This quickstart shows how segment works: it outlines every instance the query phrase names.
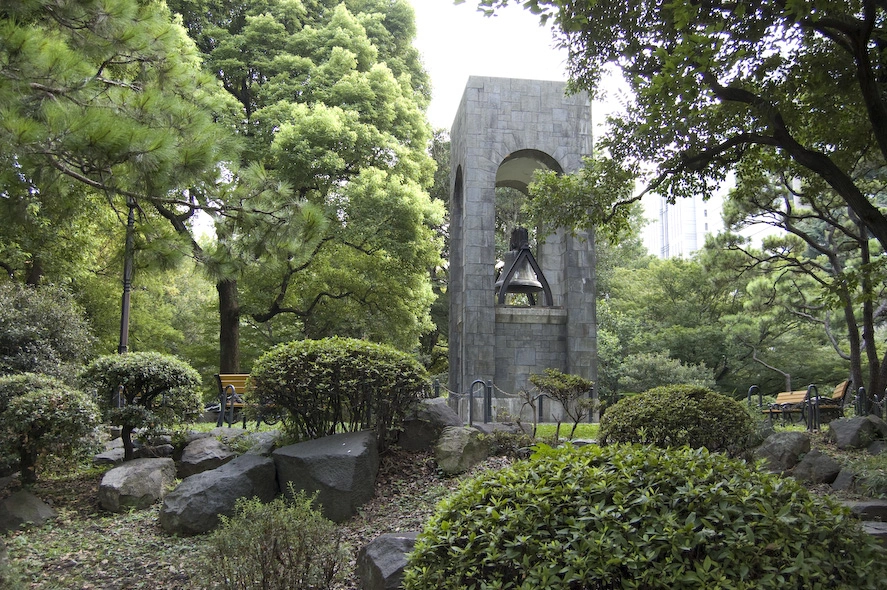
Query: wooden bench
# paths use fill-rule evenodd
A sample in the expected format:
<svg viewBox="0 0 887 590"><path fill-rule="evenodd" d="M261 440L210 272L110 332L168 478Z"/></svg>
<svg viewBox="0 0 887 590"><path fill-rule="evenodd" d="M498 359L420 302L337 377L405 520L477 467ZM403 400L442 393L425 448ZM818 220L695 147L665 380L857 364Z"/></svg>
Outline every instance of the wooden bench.
<svg viewBox="0 0 887 590"><path fill-rule="evenodd" d="M256 429L263 422L273 426L280 418L278 410L275 405L262 403L258 404L247 402L244 397L249 374L215 374L219 388L219 405L220 409L217 426L227 423L229 427L235 422L235 417L239 412L245 429L247 424L247 418L246 407L255 407Z"/></svg>
<svg viewBox="0 0 887 590"><path fill-rule="evenodd" d="M781 392L777 395L775 400L767 409L763 409L762 413L769 414L771 420L776 416L782 416L784 422L788 418L792 423L794 414L806 414L805 402L809 388L804 390ZM843 407L847 393L850 388L850 380L845 380L835 387L830 397L819 396L815 398L821 414L824 409L830 419L843 415Z"/></svg>
<svg viewBox="0 0 887 590"><path fill-rule="evenodd" d="M243 423L243 427L246 428L246 414L244 411L247 405L243 398L249 374L215 374L219 388L219 397L220 409L217 426L221 427L223 423L227 423L230 428L234 421L235 413L239 411L242 417Z"/></svg>
<svg viewBox="0 0 887 590"><path fill-rule="evenodd" d="M788 391L778 393L774 402L770 404L768 408L762 410L762 412L769 415L771 422L775 416L781 416L783 420L793 422L793 418L794 414L800 414L808 391L806 390Z"/></svg>

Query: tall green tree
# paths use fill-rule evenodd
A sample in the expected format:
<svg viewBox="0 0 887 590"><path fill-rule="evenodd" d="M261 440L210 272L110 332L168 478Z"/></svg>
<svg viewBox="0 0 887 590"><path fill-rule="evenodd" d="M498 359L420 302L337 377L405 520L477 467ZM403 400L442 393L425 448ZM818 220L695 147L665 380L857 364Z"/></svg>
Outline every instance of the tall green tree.
<svg viewBox="0 0 887 590"><path fill-rule="evenodd" d="M696 194L710 195L739 161L754 162L775 174L794 167L794 173L819 180L840 198L881 247L887 247L887 218L860 183L859 166L881 177L887 158L887 96L884 78L887 6L874 0L749 3L731 2L580 2L573 0L481 0L480 7L489 11L510 4L520 4L555 24L569 53L568 65L573 88L595 91L605 67L613 65L620 69L635 98L623 114L612 120L609 132L597 143L604 157L585 178L593 206L568 211L580 225L625 221L618 204L639 199L638 192L619 190L626 179L643 178L643 194L652 190L673 199Z"/></svg>
<svg viewBox="0 0 887 590"><path fill-rule="evenodd" d="M226 268L220 264L219 290L224 323L236 327L243 316L253 336L267 338L264 345L293 337L318 338L334 334L368 338L415 349L420 335L432 328L428 310L434 298L427 271L439 264L440 244L432 229L442 221L443 207L427 197L435 165L426 151L431 135L423 113L428 100L427 77L411 44L415 31L412 9L405 1L365 1L171 2L227 91L239 102L241 112L235 126L246 144L240 166L259 166L289 192L289 196L322 212L326 220L313 241L302 240L298 248L261 253L242 244L262 225L262 220L248 233L228 216L216 221L220 245L232 254ZM275 207L272 192L267 207L284 212L283 200Z"/></svg>
<svg viewBox="0 0 887 590"><path fill-rule="evenodd" d="M197 253L190 223L198 209L218 210L221 203L199 200L202 194L189 188L219 178L219 163L231 158L231 132L216 124L233 104L215 79L202 71L200 53L163 3L151 0L36 0L3 4L0 11L0 138L5 148L0 158L0 205L7 221L0 229L0 263L12 277L37 285L46 274L70 287L79 297L97 304L104 322L106 276L119 277L122 266L109 267L119 249L110 245L106 236L117 236L130 208L134 211L140 236L156 261L184 251ZM185 241L170 234L169 220L185 229Z"/></svg>
<svg viewBox="0 0 887 590"><path fill-rule="evenodd" d="M774 178L750 169L744 176L747 182L732 194L727 204L725 218L733 227L741 228L750 224L769 224L781 232L764 240L762 249L755 249L735 240L728 245L745 254L744 267L766 268L773 279L769 289L782 295L773 298L775 307L821 329L836 353L849 364L849 377L856 387L863 386L870 392L882 392L887 382L887 357L879 344L878 330L883 324L879 310L887 300L884 284L884 264L881 260L882 249L842 199L820 183L801 183L790 177ZM858 180L861 186L875 190L869 197L873 203L881 205L880 180L875 178Z"/></svg>
<svg viewBox="0 0 887 590"><path fill-rule="evenodd" d="M194 204L183 191L188 180L214 172L223 142L213 122L213 112L225 107L217 84L201 71L199 54L181 26L174 23L162 2L126 0L50 1L7 3L0 10L0 139L6 147L0 169L0 195L26 201L26 209L36 210L50 197L65 203L53 210L80 211L85 189L91 189L117 205L129 198L137 207L151 208L155 205L192 209Z"/></svg>

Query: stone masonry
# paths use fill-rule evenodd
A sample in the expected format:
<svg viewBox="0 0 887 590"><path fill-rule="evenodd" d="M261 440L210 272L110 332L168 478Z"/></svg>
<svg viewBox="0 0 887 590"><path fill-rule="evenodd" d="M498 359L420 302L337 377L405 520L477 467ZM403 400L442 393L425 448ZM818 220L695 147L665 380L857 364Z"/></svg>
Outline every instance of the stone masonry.
<svg viewBox="0 0 887 590"><path fill-rule="evenodd" d="M566 83L485 77L470 77L451 131L451 159L452 171L450 246L450 358L449 389L457 394L451 397L454 408L466 419L468 406L459 394L466 394L477 379L494 383L494 406L515 415L521 403L507 395L531 388L528 377L549 367L595 380L597 371L594 254L593 232L575 238L562 231L545 238L545 242L534 254L553 291L554 307L520 307L495 304L495 187L508 186L525 192L535 170L541 168L565 174L580 168L583 157L591 154L591 109L589 97L583 93L565 96ZM480 402L476 402L474 416L479 416Z"/></svg>

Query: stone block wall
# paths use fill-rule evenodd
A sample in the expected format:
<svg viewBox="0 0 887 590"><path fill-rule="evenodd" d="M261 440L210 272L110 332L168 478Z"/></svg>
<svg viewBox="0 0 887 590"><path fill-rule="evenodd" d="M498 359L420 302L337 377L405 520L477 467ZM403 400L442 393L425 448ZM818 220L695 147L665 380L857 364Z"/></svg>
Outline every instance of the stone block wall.
<svg viewBox="0 0 887 590"><path fill-rule="evenodd" d="M591 103L587 94L565 95L566 85L560 82L483 77L470 77L451 131L451 159L452 171L450 247L450 391L466 394L473 380L493 381L497 391L517 392L527 387L528 376L550 367L596 380L597 355L593 234L586 240L576 239L561 231L545 238L545 243L534 253L552 289L554 307L543 313L531 313L495 304L495 187L506 186L522 189L530 181L533 167L568 173L579 168L583 157L591 154Z"/></svg>

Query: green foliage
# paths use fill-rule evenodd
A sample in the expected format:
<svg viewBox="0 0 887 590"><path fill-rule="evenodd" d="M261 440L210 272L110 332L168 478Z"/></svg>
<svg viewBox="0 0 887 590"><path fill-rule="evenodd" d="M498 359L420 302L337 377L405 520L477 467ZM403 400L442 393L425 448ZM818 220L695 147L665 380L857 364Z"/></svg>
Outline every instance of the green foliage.
<svg viewBox="0 0 887 590"><path fill-rule="evenodd" d="M704 447L712 452L725 451L735 455L745 450L754 432L753 422L742 403L705 388L689 385L673 385L655 388L638 395L623 399L608 409L601 418L600 439L603 444L614 443L642 443L665 447L679 447L685 445L695 448Z"/></svg>
<svg viewBox="0 0 887 590"><path fill-rule="evenodd" d="M23 483L34 483L37 478L37 470L41 457L49 453L57 457L73 457L87 441L87 437L97 426L100 418L98 408L86 394L51 376L29 373L0 377L0 456L10 459L14 456L18 459Z"/></svg>
<svg viewBox="0 0 887 590"><path fill-rule="evenodd" d="M666 353L641 353L628 356L624 359L620 368L621 374L619 380L620 390L624 392L638 392L673 383L689 384L701 387L713 387L715 383L712 374L712 370L703 365L687 365L677 359L671 358Z"/></svg>
<svg viewBox="0 0 887 590"><path fill-rule="evenodd" d="M543 374L536 374L530 375L529 380L539 391L562 405L565 413L573 422L569 438L572 438L578 424L594 407L594 400L589 399L594 387L593 382L576 375L566 374L556 369L546 368Z"/></svg>
<svg viewBox="0 0 887 590"><path fill-rule="evenodd" d="M0 375L28 372L47 374L68 380L74 377L79 367L88 357L93 340L89 326L81 309L65 290L51 286L39 287L29 287L10 282L0 283Z"/></svg>
<svg viewBox="0 0 887 590"><path fill-rule="evenodd" d="M126 459L132 458L131 432L138 427L152 429L194 420L201 412L201 402L199 394L200 376L189 364L175 357L154 352L135 352L124 354L103 356L91 362L81 374L81 380L87 390L93 393L106 417L111 423L121 425ZM122 387L122 397L118 391Z"/></svg>
<svg viewBox="0 0 887 590"><path fill-rule="evenodd" d="M342 544L342 533L334 524L312 507L313 500L301 491L290 499L281 496L266 505L257 498L237 500L235 517L222 516L220 525L208 538L200 575L194 579L203 581L204 587L237 590L260 588L264 590L318 590L331 588L341 576L341 570L347 562L347 553Z"/></svg>
<svg viewBox="0 0 887 590"><path fill-rule="evenodd" d="M411 6L404 0L318 0L308 3L279 0L233 4L215 0L191 1L173 0L168 4L177 12L202 51L209 71L215 72L242 110L229 122L246 144L227 199L238 208L215 218L220 247L210 254L216 276L237 281L239 313L250 320L243 331L244 346L259 350L294 339L317 339L335 335L369 339L413 351L421 335L433 329L429 309L435 298L428 270L439 266L442 241L433 228L442 226L443 206L426 194L433 179L434 163L427 152L431 134L423 111L428 99L428 80L414 47L415 25ZM260 194L245 194L246 171L257 165L266 171L269 182ZM311 236L298 228L312 226ZM234 322L223 312L223 323Z"/></svg>
<svg viewBox="0 0 887 590"><path fill-rule="evenodd" d="M781 590L785 588L880 589L887 574L883 551L847 512L833 501L813 497L796 481L755 470L746 463L700 449L681 448L665 450L652 447L614 445L541 450L533 459L467 481L457 493L444 500L419 537L405 573L404 590L545 588L667 590L675 588L729 588L733 590Z"/></svg>
<svg viewBox="0 0 887 590"><path fill-rule="evenodd" d="M297 341L277 346L258 359L251 372L250 383L255 396L264 402L278 406L289 413L283 420L288 431L300 439L313 439L343 431L375 429L381 446L390 445L410 404L426 395L428 387L426 372L412 357L387 346L346 338L329 338L315 341Z"/></svg>

